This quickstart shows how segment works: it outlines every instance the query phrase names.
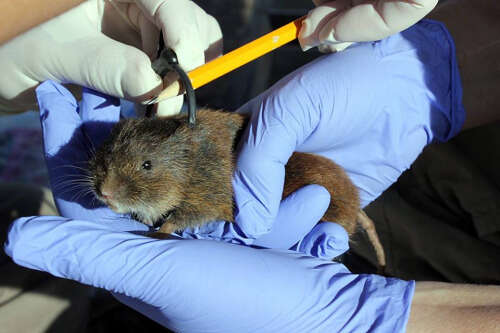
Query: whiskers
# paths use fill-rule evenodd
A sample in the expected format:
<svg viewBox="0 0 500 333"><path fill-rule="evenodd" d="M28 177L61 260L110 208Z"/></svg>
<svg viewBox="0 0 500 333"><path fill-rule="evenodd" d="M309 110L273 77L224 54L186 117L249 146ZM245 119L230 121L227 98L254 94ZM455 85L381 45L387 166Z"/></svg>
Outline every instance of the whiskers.
<svg viewBox="0 0 500 333"><path fill-rule="evenodd" d="M60 165L54 168L55 171L60 170L60 175L53 178L52 185L53 191L62 197L67 197L66 200L77 202L83 198L92 199L87 203L94 207L97 203L98 195L96 192L95 183L96 180L94 175L89 170L87 166L87 162L77 162L74 164ZM81 166L75 164L85 165Z"/></svg>

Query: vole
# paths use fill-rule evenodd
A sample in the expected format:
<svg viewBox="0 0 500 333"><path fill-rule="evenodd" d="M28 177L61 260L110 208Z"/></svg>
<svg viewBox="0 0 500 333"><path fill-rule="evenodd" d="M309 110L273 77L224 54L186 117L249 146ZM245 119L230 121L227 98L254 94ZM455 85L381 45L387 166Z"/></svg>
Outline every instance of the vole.
<svg viewBox="0 0 500 333"><path fill-rule="evenodd" d="M187 117L182 115L160 118L125 119L116 124L109 137L96 152L89 162L89 167L94 191L97 197L117 213L131 213L137 219L150 226L163 223L158 232L167 233L218 220L234 221L232 177L236 159L236 146L248 120L244 115L230 112L202 109L197 112L197 123L193 129L188 126ZM331 194L331 202L322 220L340 223L350 235L355 232L360 203L357 189L340 166L328 159L317 155L295 152L285 166L285 180L283 198L307 184L318 184L324 186Z"/></svg>

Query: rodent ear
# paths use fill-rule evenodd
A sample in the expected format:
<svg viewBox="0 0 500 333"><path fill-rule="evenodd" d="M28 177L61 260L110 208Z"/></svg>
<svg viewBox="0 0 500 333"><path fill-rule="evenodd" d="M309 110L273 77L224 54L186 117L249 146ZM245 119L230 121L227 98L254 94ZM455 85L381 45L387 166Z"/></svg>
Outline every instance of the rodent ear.
<svg viewBox="0 0 500 333"><path fill-rule="evenodd" d="M183 122L181 119L173 118L163 118L165 119L161 119L161 123L159 123L159 128L160 132L169 136L173 135ZM186 123L185 120L184 123Z"/></svg>

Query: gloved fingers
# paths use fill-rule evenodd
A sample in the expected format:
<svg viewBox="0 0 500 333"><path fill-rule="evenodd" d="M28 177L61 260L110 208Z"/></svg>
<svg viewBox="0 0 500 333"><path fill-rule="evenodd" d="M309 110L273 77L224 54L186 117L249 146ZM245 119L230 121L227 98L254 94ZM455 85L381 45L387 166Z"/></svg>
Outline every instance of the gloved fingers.
<svg viewBox="0 0 500 333"><path fill-rule="evenodd" d="M166 46L171 47L177 54L181 67L188 71L218 56L222 53L222 33L219 25L212 15L208 14L194 2L190 0L162 1L151 0L135 0L135 2L147 19L155 23L156 27L161 28ZM124 2L129 3L133 0L119 0L119 2Z"/></svg>
<svg viewBox="0 0 500 333"><path fill-rule="evenodd" d="M58 209L62 216L70 218L83 219L90 221L95 221L104 225L109 229L118 232L122 231L141 232L145 232L149 231L149 227L142 223L131 219L129 215L125 214L118 214L102 204L101 205L94 195L89 193L76 195L72 194L68 195L69 199L65 198L58 193L62 192L59 188L59 192L54 190L55 191L54 195ZM75 202L75 198L79 200Z"/></svg>
<svg viewBox="0 0 500 333"><path fill-rule="evenodd" d="M274 160L258 162L250 157L246 159L242 159L240 154L237 169L234 174L233 185L236 206L235 213L235 221L248 238L258 238L270 231L279 209L284 181L285 174L284 163L276 163Z"/></svg>
<svg viewBox="0 0 500 333"><path fill-rule="evenodd" d="M282 195L285 172L284 166L297 147L310 137L317 127L320 120L320 110L313 104L318 101L313 98L305 85L307 80L291 76L287 76L266 92L243 106L237 112L244 113L250 113L251 117L239 143L239 147L237 161L233 179L233 186L235 193L236 211L235 220L248 237L257 238L270 231L277 214Z"/></svg>
<svg viewBox="0 0 500 333"><path fill-rule="evenodd" d="M207 19L210 23L208 24L210 28L206 33L207 47L205 51L205 61L207 62L212 60L222 55L223 51L223 41L222 32L220 27L217 21L214 17L209 15Z"/></svg>
<svg viewBox="0 0 500 333"><path fill-rule="evenodd" d="M151 60L155 59L157 55L160 35L160 30L153 21L148 19L144 14L140 13L138 16L138 25L140 30L142 45L142 50L148 55ZM134 6L138 10L138 8Z"/></svg>
<svg viewBox="0 0 500 333"><path fill-rule="evenodd" d="M347 233L343 227L337 223L327 222L322 222L314 226L310 231L296 246L296 250L305 254L325 259L330 260L346 252L349 248L349 238Z"/></svg>
<svg viewBox="0 0 500 333"><path fill-rule="evenodd" d="M101 24L101 32L117 41L133 46L143 51L153 61L157 55L158 45L160 34L159 29L155 24L153 18L148 15L136 4L135 0L116 0L107 2L103 11L103 16Z"/></svg>
<svg viewBox="0 0 500 333"><path fill-rule="evenodd" d="M82 93L82 97L80 105L80 115L83 122L107 122L114 123L120 120L120 101L118 98L110 96L88 88L83 88Z"/></svg>
<svg viewBox="0 0 500 333"><path fill-rule="evenodd" d="M182 297L178 298L176 293L190 293L182 287L188 287L198 281L203 271L207 273L211 266L215 274L221 277L231 272L232 268L224 263L225 259L231 260L233 251L222 242L179 240L161 240L149 238L140 234L113 230L114 225L96 221L75 220L61 217L48 216L18 218L10 228L4 250L18 264L29 268L48 272L55 276L71 279L116 293L125 294L155 306L168 306L172 300L180 301ZM198 252L206 252L207 255L200 257ZM209 256L213 262L206 262ZM213 256L208 255L212 250ZM217 274L218 270L224 273ZM219 280L217 277L213 283Z"/></svg>
<svg viewBox="0 0 500 333"><path fill-rule="evenodd" d="M82 92L82 99L80 103L80 113L83 123L83 130L90 145L89 150L94 154L100 145L109 135L114 125L119 121L120 115L120 99L86 88L84 88Z"/></svg>
<svg viewBox="0 0 500 333"><path fill-rule="evenodd" d="M208 239L238 244L252 245L276 249L288 249L306 235L321 218L328 207L330 200L330 195L326 189L321 186L315 185L308 185L298 190L290 195L281 202L276 220L272 225L271 231L255 240L247 238L239 226L235 223L221 221L209 223L199 227L191 228L187 228L177 235L186 239Z"/></svg>
<svg viewBox="0 0 500 333"><path fill-rule="evenodd" d="M321 44L332 44L340 42L335 38L335 27L339 18L341 13L337 12L336 14L329 19L328 20L319 30L317 37Z"/></svg>
<svg viewBox="0 0 500 333"><path fill-rule="evenodd" d="M154 71L151 66L151 62L148 56L144 53L128 45L113 42L114 45L109 45L108 59L96 64L96 68L90 68L90 70L100 70L103 84L102 87L94 86L89 86L95 89L116 97L124 98L136 102L140 102L151 98L156 95L163 89L162 80Z"/></svg>
<svg viewBox="0 0 500 333"><path fill-rule="evenodd" d="M317 35L319 40L327 40L335 42L336 39L342 41L371 41L380 40L408 28L420 20L434 8L438 1L434 0L404 1L359 1L341 0L330 2L322 2L320 6L312 10L311 14L323 7L331 7L344 12L334 19L335 23L327 16L317 15L312 22L312 25L318 27L318 31L322 29L323 23L325 26L325 30ZM308 18L314 16L310 14ZM327 24L331 26L326 28Z"/></svg>
<svg viewBox="0 0 500 333"><path fill-rule="evenodd" d="M40 116L43 133L45 153L50 156L55 154L59 151L61 147L68 143L73 137L77 129L81 124L81 119L77 112L78 106L76 101L72 94L64 87L60 84L52 81L45 81L36 88L36 95L40 111Z"/></svg>
<svg viewBox="0 0 500 333"><path fill-rule="evenodd" d="M254 245L270 248L283 249L288 249L309 233L309 232L321 219L328 207L330 202L330 194L324 187L317 185L309 185L299 189L287 197L281 202L276 220L272 225L271 231L255 240Z"/></svg>
<svg viewBox="0 0 500 333"><path fill-rule="evenodd" d="M242 244L249 245L253 243L253 239L248 239L241 230L238 225L232 222L222 221L215 221L196 227L191 227L174 234L175 235L184 239L201 239L218 241L236 244Z"/></svg>
<svg viewBox="0 0 500 333"><path fill-rule="evenodd" d="M304 52L311 48L326 42L331 44L338 42L335 36L335 26L339 16L343 10L350 7L351 1L349 0L339 0L337 1L325 2L310 11L307 16L303 21L302 26L299 32L298 37L299 44Z"/></svg>
<svg viewBox="0 0 500 333"><path fill-rule="evenodd" d="M339 43L331 44L327 43L318 45L318 50L322 53L332 53L345 50L348 47L354 44L353 42L337 42Z"/></svg>
<svg viewBox="0 0 500 333"><path fill-rule="evenodd" d="M153 257L148 258L143 256L150 243L162 244L156 240L133 233L116 231L117 224L124 225L118 219L111 223L104 221L93 221L75 220L54 216L23 217L13 222L9 229L7 241L4 246L4 251L18 264L29 268L48 272L56 276L75 280L84 283L116 292L126 293L137 298L143 290L141 285L137 285L135 289L123 281L125 278L138 279L138 275L151 273L151 271L145 272L138 268L137 263L151 261ZM149 249L157 256L162 252L157 249L153 250ZM142 278L146 285L150 280Z"/></svg>
<svg viewBox="0 0 500 333"><path fill-rule="evenodd" d="M145 53L134 47L116 41L98 32L84 41L76 40L57 47L52 56L63 65L49 74L60 82L69 82L96 90L115 97L124 98L136 102L145 101L157 95L162 89L162 80L152 69L150 59Z"/></svg>
<svg viewBox="0 0 500 333"><path fill-rule="evenodd" d="M165 46L173 49L177 56L180 65L184 70L189 71L201 65L212 58L221 54L222 50L222 33L216 20L193 2L183 0L181 1L166 1L158 8L154 14L155 20L162 28ZM207 53L210 57L205 57Z"/></svg>
<svg viewBox="0 0 500 333"><path fill-rule="evenodd" d="M147 0L138 0L137 4L141 9L145 15L144 30L154 30L147 21L154 22L154 27L160 27L162 31L165 47L172 48L176 54L180 65L184 70L189 71L218 56L222 53L222 34L219 26L216 20L193 2L184 0L162 2ZM178 114L181 110L184 96L177 96L155 105L157 115L162 116L168 116ZM148 36L143 36L143 41L148 41ZM156 45L152 39L148 44Z"/></svg>
<svg viewBox="0 0 500 333"><path fill-rule="evenodd" d="M273 125L266 129L267 121L250 121L240 142L241 148L238 154L236 167L233 177L233 186L236 206L235 219L238 225L249 238L258 238L271 230L278 211L281 200L285 174L285 165L294 150L295 139L291 139L286 128L280 124ZM252 117L260 117L263 113L253 114Z"/></svg>
<svg viewBox="0 0 500 333"><path fill-rule="evenodd" d="M169 116L177 114L180 112L183 104L184 99L184 95L180 95L180 96L173 97L156 104L156 114L159 116Z"/></svg>
<svg viewBox="0 0 500 333"><path fill-rule="evenodd" d="M171 48L176 53L179 64L184 71L189 71L200 66L205 63L205 58L204 51L197 46L193 47L191 40L185 37L180 36L176 36L171 32L164 32L163 37L165 41L165 46ZM196 39L195 43L200 43Z"/></svg>

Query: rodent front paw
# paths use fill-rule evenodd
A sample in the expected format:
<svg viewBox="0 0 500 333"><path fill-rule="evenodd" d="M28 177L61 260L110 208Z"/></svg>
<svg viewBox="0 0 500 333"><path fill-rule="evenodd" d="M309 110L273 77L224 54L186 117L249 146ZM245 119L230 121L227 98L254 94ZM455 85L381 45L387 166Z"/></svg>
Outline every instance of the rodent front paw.
<svg viewBox="0 0 500 333"><path fill-rule="evenodd" d="M165 222L160 228L158 231L158 233L163 233L170 234L174 232L178 229L175 225L176 224Z"/></svg>
<svg viewBox="0 0 500 333"><path fill-rule="evenodd" d="M177 239L177 237L173 236L170 234L159 232L150 232L152 233L148 233L147 236L152 238L159 239Z"/></svg>

